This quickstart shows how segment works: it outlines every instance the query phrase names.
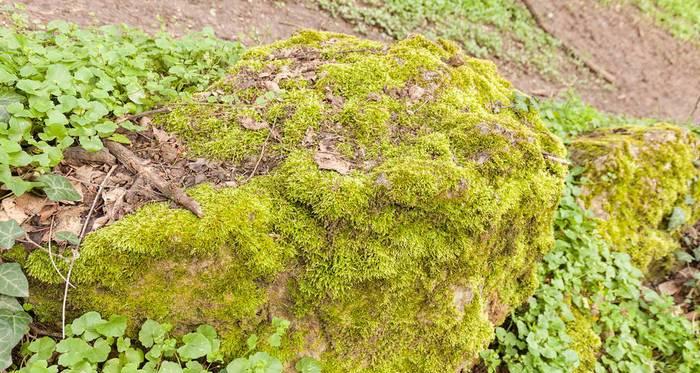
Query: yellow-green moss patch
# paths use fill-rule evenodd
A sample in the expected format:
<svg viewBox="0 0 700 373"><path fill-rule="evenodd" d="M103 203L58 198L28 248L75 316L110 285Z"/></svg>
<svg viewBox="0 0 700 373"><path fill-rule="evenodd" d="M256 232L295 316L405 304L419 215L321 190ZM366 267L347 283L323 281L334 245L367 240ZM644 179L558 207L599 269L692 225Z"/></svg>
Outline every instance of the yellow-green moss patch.
<svg viewBox="0 0 700 373"><path fill-rule="evenodd" d="M190 154L228 161L247 174L260 173L240 187L218 189L204 184L188 191L205 208L202 220L163 204L151 204L116 223L88 235L74 273L78 288L71 291L71 307L171 321L183 330L199 323L210 323L223 333L225 351L231 355L243 348L246 334L262 329L271 316L289 317L295 330L285 354L305 353L321 357L325 371L445 372L469 365L492 338L493 327L535 290L537 261L552 247L552 216L561 192L565 166L553 160L564 155L563 145L546 130L536 112L514 109L515 92L490 62L468 58L454 44L414 37L388 47L345 35L307 31L272 45L250 50L225 78L203 96L234 95L233 102L182 102L173 112L154 121L183 139ZM42 252L32 254L26 267L36 281L60 283Z"/></svg>
<svg viewBox="0 0 700 373"><path fill-rule="evenodd" d="M592 211L601 221L599 228L604 238L611 242L615 249L629 253L635 264L646 270L655 265L664 265L663 261L678 248L677 233L688 223L696 222L700 210L697 201L700 197L698 138L687 129L666 124L659 124L651 127L624 127L600 130L581 136L572 142L570 150L576 163L587 168L583 175L587 181L580 199L584 206Z"/></svg>

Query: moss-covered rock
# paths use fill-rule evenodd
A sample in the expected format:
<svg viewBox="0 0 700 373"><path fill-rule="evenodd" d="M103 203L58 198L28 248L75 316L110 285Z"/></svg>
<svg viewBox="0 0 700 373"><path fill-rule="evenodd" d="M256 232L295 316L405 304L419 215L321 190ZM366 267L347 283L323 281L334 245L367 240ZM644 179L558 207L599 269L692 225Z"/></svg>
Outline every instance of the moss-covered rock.
<svg viewBox="0 0 700 373"><path fill-rule="evenodd" d="M182 331L201 323L213 324L223 335L226 354L244 353L246 335L255 332L264 335L268 319L275 316L291 319L294 331L282 355L312 354L321 358L325 371L448 372L466 365L492 340L493 327L536 289L536 263L552 245L552 216L561 192L565 169L558 160L565 152L561 143L546 130L536 112L516 109L516 93L489 62L466 57L454 44L414 37L389 46L340 34L303 32L287 40L250 50L225 79L200 96L204 101L179 103L173 112L154 121L183 139L191 154L233 162L243 176L238 188L195 187L188 192L201 203L206 214L202 219L162 203L151 204L116 223L87 235L73 273L77 288L71 291L69 301L74 310L96 309L106 314L117 313L140 319L148 317L175 323ZM26 261L29 274L47 289L60 282L43 252L37 251ZM50 303L35 298L46 319L57 316Z"/></svg>
<svg viewBox="0 0 700 373"><path fill-rule="evenodd" d="M575 163L586 168L583 176L586 182L580 197L581 203L600 219L599 230L615 249L629 253L636 265L645 270L654 270L657 265L663 267L672 253L679 248L678 235L685 225L697 221L700 211L699 157L699 144L697 136L687 129L666 124L651 126L633 126L598 130L574 139L569 149Z"/></svg>

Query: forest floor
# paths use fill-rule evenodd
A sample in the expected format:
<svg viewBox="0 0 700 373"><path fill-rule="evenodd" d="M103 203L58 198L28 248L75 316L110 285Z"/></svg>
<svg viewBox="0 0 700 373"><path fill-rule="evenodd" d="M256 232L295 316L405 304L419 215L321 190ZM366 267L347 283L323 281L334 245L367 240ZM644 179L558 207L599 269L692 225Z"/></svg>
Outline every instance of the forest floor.
<svg viewBox="0 0 700 373"><path fill-rule="evenodd" d="M514 1L516 7L528 6L536 25L555 40L554 57L556 67L548 71L533 64L516 62L492 51L484 56L495 61L504 75L520 90L540 97L556 97L573 91L586 102L611 113L684 122L700 123L700 42L683 41L673 36L637 8L629 4L601 5L597 0L575 0L564 2L553 0L524 1ZM85 25L124 23L151 31L166 30L176 35L210 26L220 38L239 40L249 46L286 38L299 28L310 28L354 34L389 42L393 38L383 29L374 25L363 27L320 9L314 1L229 0L225 1L201 0L172 0L167 2L151 0L77 0L71 1L23 0L29 19L45 22L55 19L62 19ZM523 48L517 43L504 44L502 48Z"/></svg>

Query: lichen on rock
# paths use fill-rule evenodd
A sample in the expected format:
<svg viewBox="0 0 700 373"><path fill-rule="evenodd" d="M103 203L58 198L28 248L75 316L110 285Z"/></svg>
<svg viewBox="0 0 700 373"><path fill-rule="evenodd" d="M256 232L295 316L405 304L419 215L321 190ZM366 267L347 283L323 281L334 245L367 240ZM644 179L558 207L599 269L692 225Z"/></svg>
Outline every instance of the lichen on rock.
<svg viewBox="0 0 700 373"><path fill-rule="evenodd" d="M683 227L698 220L700 212L700 182L700 160L698 151L700 144L696 135L687 129L667 124L658 124L651 126L631 126L598 130L577 138L571 143L569 150L575 163L587 169L583 174L585 181L580 198L581 204L601 220L598 229L604 238L610 242L615 250L629 253L635 264L644 270L654 273L668 265L672 253L679 249L678 236Z"/></svg>
<svg viewBox="0 0 700 373"><path fill-rule="evenodd" d="M537 262L552 247L552 217L562 190L565 167L555 160L566 153L561 143L546 130L535 111L516 110L515 92L490 62L467 57L452 43L415 36L390 46L339 34L304 31L286 40L249 50L228 76L194 101L179 102L172 112L153 121L183 140L190 154L231 162L240 174L240 187L219 188L204 184L187 191L204 207L204 218L155 202L111 225L87 235L74 270L76 289L71 289L70 302L73 311L91 309L143 319L148 317L171 322L184 331L199 323L210 323L222 332L227 355L244 352L247 334L265 334L265 321L274 316L290 318L294 331L284 345L287 358L307 353L321 358L325 371L445 372L468 366L492 338L494 326L535 291ZM42 251L36 251L25 264L38 289L61 283ZM56 316L47 302L38 306L46 320ZM230 103L207 100L234 96Z"/></svg>

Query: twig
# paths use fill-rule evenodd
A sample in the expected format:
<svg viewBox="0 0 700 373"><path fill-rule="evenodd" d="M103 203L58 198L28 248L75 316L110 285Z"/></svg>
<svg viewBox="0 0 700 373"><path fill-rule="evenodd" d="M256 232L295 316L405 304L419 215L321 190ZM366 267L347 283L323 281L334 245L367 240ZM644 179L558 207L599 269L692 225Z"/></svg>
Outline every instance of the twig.
<svg viewBox="0 0 700 373"><path fill-rule="evenodd" d="M274 127L275 126L271 127L265 140L262 145L260 154L253 169L245 181L249 181L255 174L261 161L264 156L266 146L270 138L273 131L274 131Z"/></svg>
<svg viewBox="0 0 700 373"><path fill-rule="evenodd" d="M547 33L559 40L562 46L567 52L580 61L590 70L601 77L610 84L615 84L615 76L606 71L605 69L581 55L574 47L566 43L564 40L557 38L554 32L542 19L539 13L536 11L532 0L521 0L533 17L537 26Z"/></svg>
<svg viewBox="0 0 700 373"><path fill-rule="evenodd" d="M86 233L87 227L90 221L91 215L93 214L97 201L102 193L107 181L117 166L113 165L105 176L100 185L94 198L89 211L87 215L82 228L81 229L77 246L79 247Z"/></svg>
<svg viewBox="0 0 700 373"><path fill-rule="evenodd" d="M30 330L34 335L41 336L48 336L56 338L62 338L62 334L54 332L49 331L38 327L33 324L30 324Z"/></svg>
<svg viewBox="0 0 700 373"><path fill-rule="evenodd" d="M698 108L700 105L700 96L698 96L693 109L690 114L688 118L688 122L691 122L693 119L693 117L698 109Z"/></svg>
<svg viewBox="0 0 700 373"><path fill-rule="evenodd" d="M184 190L165 180L156 172L150 167L145 165L136 155L127 148L120 144L112 141L105 141L105 146L119 161L136 174L141 176L169 199L186 208L198 217L203 217L203 212L199 204L185 193Z"/></svg>
<svg viewBox="0 0 700 373"><path fill-rule="evenodd" d="M48 254L52 265L55 270L58 274L63 280L64 282L68 283L71 287L75 288L75 286L67 280L67 278L63 276L56 264L53 257L52 250L53 230L54 222L54 218L52 215L51 224L49 230L48 250Z"/></svg>
<svg viewBox="0 0 700 373"><path fill-rule="evenodd" d="M99 151L95 152L89 152L78 146L74 146L69 148L64 151L64 159L69 162L72 161L88 162L97 163L103 163L107 164L112 165L116 164L116 158L110 154L107 150L103 149Z"/></svg>
<svg viewBox="0 0 700 373"><path fill-rule="evenodd" d="M135 114L119 118L116 121L117 124L127 121L133 121L142 117L161 113L168 113L172 110L168 107L161 107L161 108L150 110Z"/></svg>
<svg viewBox="0 0 700 373"><path fill-rule="evenodd" d="M66 305L68 292L72 271L75 261L79 256L78 250L74 249L72 251L73 254L70 263L66 278L66 282L64 287L64 291L62 303L62 338L65 338L65 329L66 309Z"/></svg>
<svg viewBox="0 0 700 373"><path fill-rule="evenodd" d="M542 154L545 159L562 164L566 165L570 165L572 164L569 160L561 158L551 154L544 152Z"/></svg>

